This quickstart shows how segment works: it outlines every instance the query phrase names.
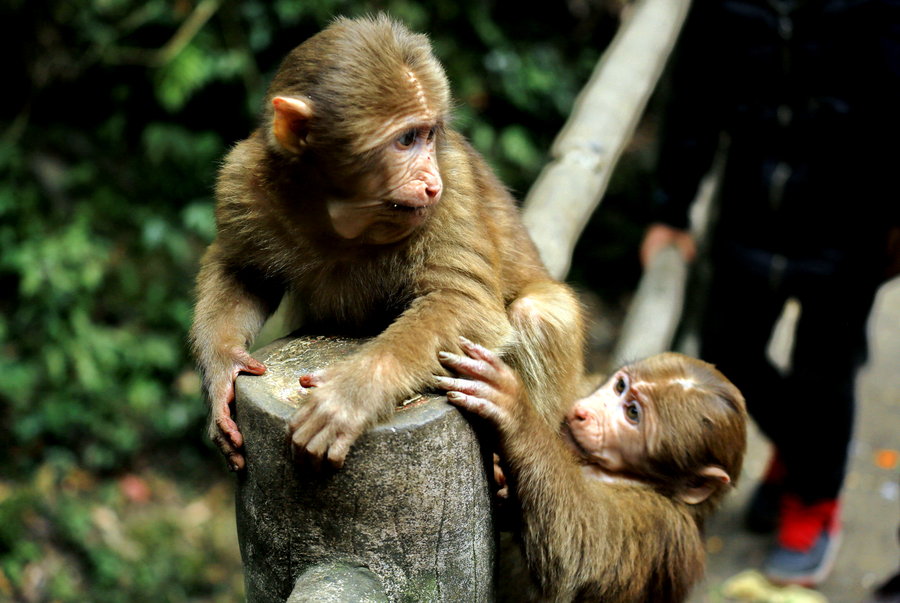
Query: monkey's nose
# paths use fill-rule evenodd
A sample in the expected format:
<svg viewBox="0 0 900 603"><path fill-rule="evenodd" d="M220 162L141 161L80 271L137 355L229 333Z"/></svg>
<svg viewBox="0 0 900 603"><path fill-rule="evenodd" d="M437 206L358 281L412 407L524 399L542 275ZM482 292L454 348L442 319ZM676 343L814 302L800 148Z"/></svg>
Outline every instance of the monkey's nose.
<svg viewBox="0 0 900 603"><path fill-rule="evenodd" d="M439 196L441 192L442 188L441 184L438 182L431 182L426 184L425 191L427 196L430 198L435 198Z"/></svg>
<svg viewBox="0 0 900 603"><path fill-rule="evenodd" d="M572 411L572 419L582 422L588 420L589 414L586 409L577 404Z"/></svg>

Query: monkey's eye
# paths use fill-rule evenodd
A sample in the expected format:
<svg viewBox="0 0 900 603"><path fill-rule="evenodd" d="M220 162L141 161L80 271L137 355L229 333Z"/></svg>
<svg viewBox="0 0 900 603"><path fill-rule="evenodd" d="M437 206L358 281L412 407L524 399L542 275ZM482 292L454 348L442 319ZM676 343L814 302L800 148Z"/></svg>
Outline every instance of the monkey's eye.
<svg viewBox="0 0 900 603"><path fill-rule="evenodd" d="M435 128L431 128L428 133L427 140L429 142L433 141L436 133Z"/></svg>
<svg viewBox="0 0 900 603"><path fill-rule="evenodd" d="M398 139L397 143L400 147L407 148L412 145L416 138L417 134L416 130L412 129L402 134Z"/></svg>
<svg viewBox="0 0 900 603"><path fill-rule="evenodd" d="M631 423L635 425L640 423L642 416L642 410L640 404L635 401L629 401L624 408L624 412L627 420Z"/></svg>
<svg viewBox="0 0 900 603"><path fill-rule="evenodd" d="M620 376L616 381L613 388L615 393L618 395L620 395L625 392L627 388L627 384L625 378Z"/></svg>

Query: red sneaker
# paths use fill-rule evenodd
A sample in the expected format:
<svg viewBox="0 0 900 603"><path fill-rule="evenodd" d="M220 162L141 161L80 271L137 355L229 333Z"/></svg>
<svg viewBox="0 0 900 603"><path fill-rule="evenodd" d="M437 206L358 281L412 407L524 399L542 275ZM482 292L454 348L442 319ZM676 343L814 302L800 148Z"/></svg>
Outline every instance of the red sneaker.
<svg viewBox="0 0 900 603"><path fill-rule="evenodd" d="M832 569L840 538L839 505L838 500L826 500L811 504L807 504L794 495L785 494L782 498L781 513L777 544L768 556L763 571L771 581L783 584L799 584L805 586L813 586L824 580Z"/></svg>

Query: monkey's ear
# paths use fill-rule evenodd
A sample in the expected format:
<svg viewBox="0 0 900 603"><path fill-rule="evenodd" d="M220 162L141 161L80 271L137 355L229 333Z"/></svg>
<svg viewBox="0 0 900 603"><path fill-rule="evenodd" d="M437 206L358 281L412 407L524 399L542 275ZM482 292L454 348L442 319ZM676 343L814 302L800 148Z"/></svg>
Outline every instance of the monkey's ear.
<svg viewBox="0 0 900 603"><path fill-rule="evenodd" d="M722 468L715 466L706 466L698 472L698 476L702 481L699 485L695 486L687 487L676 493L676 497L683 502L693 505L701 503L719 488L730 483L731 479L727 472Z"/></svg>
<svg viewBox="0 0 900 603"><path fill-rule="evenodd" d="M313 107L308 101L293 97L278 96L273 99L274 115L273 126L273 134L280 145L287 150L297 154L301 154L307 143L307 138L309 131L309 124L313 116Z"/></svg>

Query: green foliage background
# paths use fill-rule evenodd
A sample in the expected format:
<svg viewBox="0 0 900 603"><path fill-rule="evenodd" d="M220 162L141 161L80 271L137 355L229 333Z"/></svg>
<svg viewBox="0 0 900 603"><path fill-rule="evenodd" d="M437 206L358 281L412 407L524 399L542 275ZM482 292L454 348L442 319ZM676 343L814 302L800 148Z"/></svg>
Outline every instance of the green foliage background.
<svg viewBox="0 0 900 603"><path fill-rule="evenodd" d="M10 0L0 6L5 88L0 105L0 439L0 598L71 601L180 600L230 600L240 583L210 560L224 544L213 529L191 527L139 503L148 497L126 486L128 477L138 473L156 503L181 505L209 490L209 463L219 461L200 436L205 411L184 341L191 317L192 284L199 255L214 235L212 186L218 162L231 144L250 133L268 79L285 53L339 14L352 16L383 9L429 35L446 67L459 105L456 122L521 197L544 162L544 155L616 24L610 2L545 3L539 12L524 11L518 2L466 0L350 2L345 0L59 0L41 1Z"/></svg>

